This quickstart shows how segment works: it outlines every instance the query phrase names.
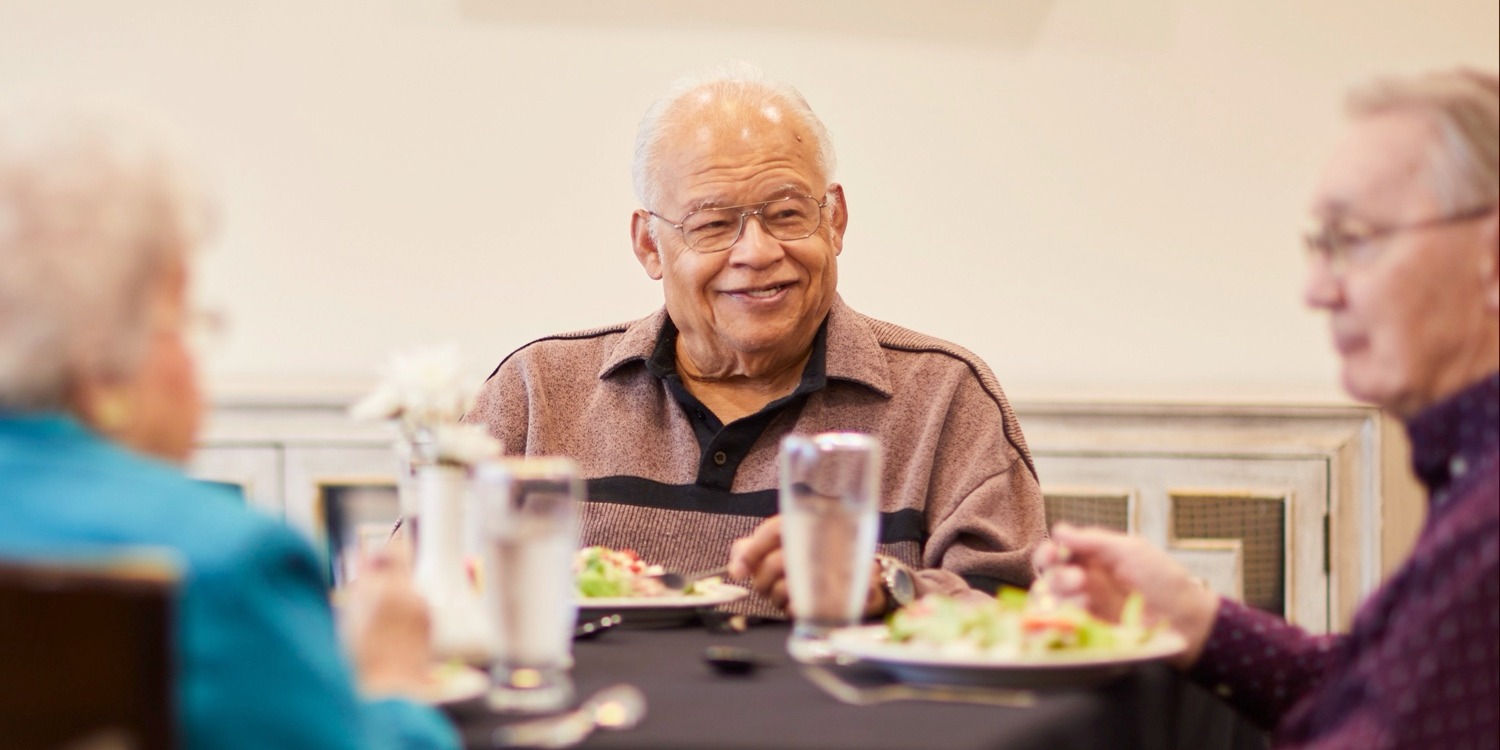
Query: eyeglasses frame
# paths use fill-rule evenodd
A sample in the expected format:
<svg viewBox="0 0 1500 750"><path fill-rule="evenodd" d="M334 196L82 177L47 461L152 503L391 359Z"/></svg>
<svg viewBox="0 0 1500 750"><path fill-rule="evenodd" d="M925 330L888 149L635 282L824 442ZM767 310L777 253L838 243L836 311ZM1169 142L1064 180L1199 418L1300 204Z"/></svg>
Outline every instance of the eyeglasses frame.
<svg viewBox="0 0 1500 750"><path fill-rule="evenodd" d="M743 235L748 216L756 216L761 220L763 229L765 229L763 214L766 207L777 202L795 198L802 198L813 200L818 208L818 221L808 233L799 237L775 237L783 241L796 241L813 236L822 225L823 210L829 202L826 192L821 200L807 194L790 194L766 201L727 206L714 206L696 209L685 215L682 221L675 222L649 209L645 209L646 213L653 217L661 220L678 231L686 247L694 252L702 254L712 254L726 251L733 247ZM733 239L722 248L711 250L701 250L693 246L687 237L684 227L688 220L695 214L707 211L744 209L755 207L754 210L739 210L739 224Z"/></svg>
<svg viewBox="0 0 1500 750"><path fill-rule="evenodd" d="M1398 234L1424 230L1478 219L1496 211L1500 206L1493 202L1474 206L1448 214L1424 220L1382 227L1375 227L1358 233L1346 233L1336 240L1332 236L1332 225L1325 224L1314 231L1304 235L1303 240L1309 256L1321 256L1335 277L1342 278L1346 276L1350 268L1349 252L1358 247L1390 238Z"/></svg>

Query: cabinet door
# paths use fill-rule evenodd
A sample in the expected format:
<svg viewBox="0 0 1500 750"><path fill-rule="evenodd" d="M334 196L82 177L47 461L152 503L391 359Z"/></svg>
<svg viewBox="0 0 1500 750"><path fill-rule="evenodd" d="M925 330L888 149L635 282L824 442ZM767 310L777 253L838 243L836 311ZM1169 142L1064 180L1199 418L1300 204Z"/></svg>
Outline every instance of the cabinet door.
<svg viewBox="0 0 1500 750"><path fill-rule="evenodd" d="M249 505L278 518L284 515L283 485L281 473L281 448L270 444L214 444L199 447L189 462L189 474L197 479L231 486L237 489Z"/></svg>
<svg viewBox="0 0 1500 750"><path fill-rule="evenodd" d="M284 476L285 516L289 524L302 531L320 547L325 541L325 499L331 494L358 491L369 493L394 493L397 480L397 459L388 445L289 445L284 450Z"/></svg>
<svg viewBox="0 0 1500 750"><path fill-rule="evenodd" d="M1326 520L1329 504L1329 461L1317 457L1281 458L1242 456L1120 455L1038 453L1036 463L1048 503L1049 523L1063 520L1109 526L1139 534L1166 549L1219 592L1282 616L1314 632L1326 632L1329 626Z"/></svg>

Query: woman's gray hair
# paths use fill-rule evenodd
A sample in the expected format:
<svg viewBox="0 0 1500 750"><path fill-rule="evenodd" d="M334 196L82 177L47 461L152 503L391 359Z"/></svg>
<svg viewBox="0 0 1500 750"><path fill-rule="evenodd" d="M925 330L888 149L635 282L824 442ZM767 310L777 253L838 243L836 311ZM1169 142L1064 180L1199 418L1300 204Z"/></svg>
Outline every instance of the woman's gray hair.
<svg viewBox="0 0 1500 750"><path fill-rule="evenodd" d="M152 130L116 116L48 111L0 112L0 409L31 410L65 408L71 386L80 377L117 378L130 376L141 363L153 322L149 302L170 268L186 261L186 254L201 241L211 225L212 208L166 145L166 139Z"/></svg>
<svg viewBox="0 0 1500 750"><path fill-rule="evenodd" d="M656 210L661 190L658 165L663 136L676 117L687 110L683 105L687 95L706 90L721 97L731 97L753 108L772 103L783 104L807 126L815 140L817 167L830 183L833 179L836 162L834 149L828 131L798 90L789 85L767 79L759 68L744 61L704 69L683 77L672 83L662 95L651 104L641 121L637 133L632 171L635 193L645 208Z"/></svg>
<svg viewBox="0 0 1500 750"><path fill-rule="evenodd" d="M1500 79L1493 73L1467 69L1459 69L1406 77L1391 77L1378 79L1352 92L1348 100L1348 110L1355 118L1390 112L1413 112L1426 115L1435 124L1437 135L1429 146L1427 172L1437 196L1447 211L1459 211L1500 201Z"/></svg>

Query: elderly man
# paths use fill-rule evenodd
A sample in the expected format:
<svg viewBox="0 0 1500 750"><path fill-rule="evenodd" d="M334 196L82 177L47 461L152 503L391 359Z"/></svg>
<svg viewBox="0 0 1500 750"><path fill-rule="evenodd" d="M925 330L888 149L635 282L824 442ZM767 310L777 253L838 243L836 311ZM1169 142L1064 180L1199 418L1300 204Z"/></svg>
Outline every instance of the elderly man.
<svg viewBox="0 0 1500 750"><path fill-rule="evenodd" d="M1181 664L1245 712L1275 730L1277 748L1495 748L1500 734L1500 443L1500 226L1497 163L1500 155L1500 88L1493 74L1458 72L1379 82L1351 97L1352 126L1328 166L1312 209L1320 228L1307 238L1312 261L1305 295L1310 306L1328 311L1346 391L1403 418L1412 441L1414 469L1430 493L1429 514L1411 557L1362 607L1346 635L1312 636L1271 616L1210 594L1160 551L1135 538L1059 526L1037 556L1058 591L1085 594L1100 613L1116 613L1125 591L1140 590L1150 611L1170 622L1190 642ZM1059 546L1071 551L1060 565Z"/></svg>
<svg viewBox="0 0 1500 750"><path fill-rule="evenodd" d="M1002 582L1026 585L1033 575L1028 555L1045 534L1040 490L1020 428L994 376L983 362L957 346L859 315L837 295L837 262L849 216L843 188L832 180L833 148L822 124L795 89L763 80L748 67L682 81L648 110L638 133L633 179L642 207L630 221L635 255L648 275L664 285L665 309L632 323L549 337L524 346L501 362L466 419L486 423L510 454L573 456L583 466L590 500L584 511L583 543L636 549L643 559L685 572L724 565L734 539L753 534L735 557L734 577L753 580L757 593L742 610L775 617L786 602L775 515L778 441L786 434L846 430L874 434L885 447L879 563L866 607L872 615L916 593L992 590Z"/></svg>

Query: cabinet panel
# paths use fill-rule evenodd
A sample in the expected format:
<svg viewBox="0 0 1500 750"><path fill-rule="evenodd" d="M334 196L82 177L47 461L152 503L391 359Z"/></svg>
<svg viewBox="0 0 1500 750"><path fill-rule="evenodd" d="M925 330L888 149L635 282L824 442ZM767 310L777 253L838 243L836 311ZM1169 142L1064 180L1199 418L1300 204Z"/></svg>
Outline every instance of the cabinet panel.
<svg viewBox="0 0 1500 750"><path fill-rule="evenodd" d="M1245 598L1317 633L1329 629L1329 581L1325 566L1324 517L1329 507L1328 463L1317 458L1285 459L1167 455L1114 455L1051 453L1042 449L1034 456L1050 506L1061 510L1059 499L1080 497L1079 487L1093 487L1093 497L1128 499L1127 527L1170 552L1226 597Z"/></svg>
<svg viewBox="0 0 1500 750"><path fill-rule="evenodd" d="M324 518L323 499L327 493L335 491L348 492L351 488L368 487L383 491L397 484L397 460L387 445L292 445L285 449L284 465L286 509L286 518L289 524L305 533L316 542L322 543Z"/></svg>
<svg viewBox="0 0 1500 750"><path fill-rule="evenodd" d="M218 444L199 448L190 460L189 473L195 478L237 486L249 505L278 518L284 517L284 504L281 465L281 449L277 445L257 444Z"/></svg>

